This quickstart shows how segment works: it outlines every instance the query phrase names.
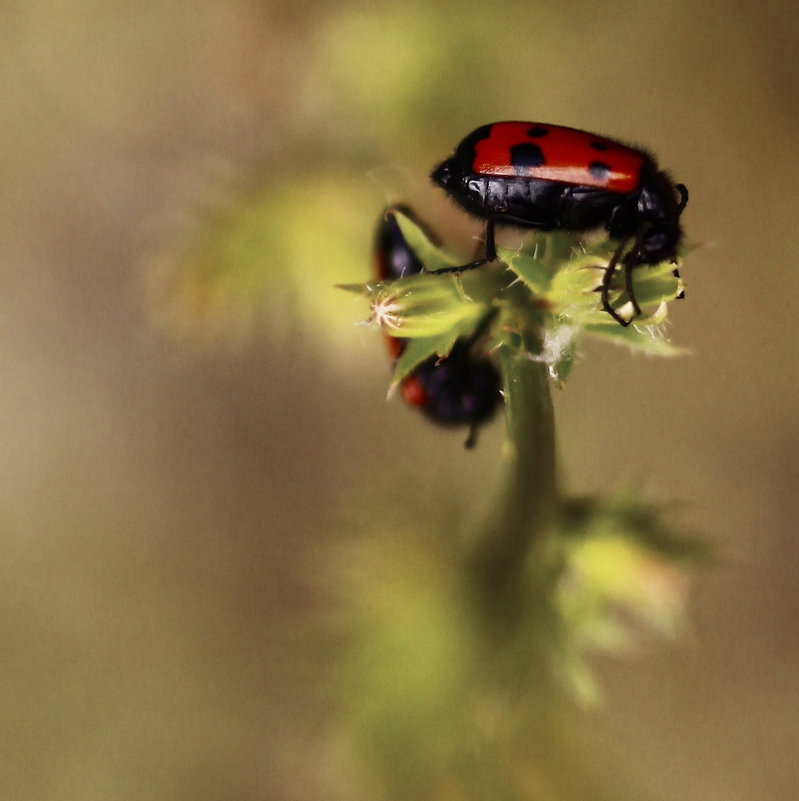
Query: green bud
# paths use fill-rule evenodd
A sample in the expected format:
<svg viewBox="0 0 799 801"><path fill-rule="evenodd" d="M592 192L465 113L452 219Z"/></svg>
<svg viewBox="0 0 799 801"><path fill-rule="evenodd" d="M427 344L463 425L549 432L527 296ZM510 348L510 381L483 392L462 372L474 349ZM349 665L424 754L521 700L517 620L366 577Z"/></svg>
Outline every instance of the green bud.
<svg viewBox="0 0 799 801"><path fill-rule="evenodd" d="M389 336L408 338L430 337L451 331L462 333L472 330L491 308L484 303L477 302L465 294L458 280L452 276L436 276L428 274L418 274L389 283L375 285L372 296L371 317Z"/></svg>

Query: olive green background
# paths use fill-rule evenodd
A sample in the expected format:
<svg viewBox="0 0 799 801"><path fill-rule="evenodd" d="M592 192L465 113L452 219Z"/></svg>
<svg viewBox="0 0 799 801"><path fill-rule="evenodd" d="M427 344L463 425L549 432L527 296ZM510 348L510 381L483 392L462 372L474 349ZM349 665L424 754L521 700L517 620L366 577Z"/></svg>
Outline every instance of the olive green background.
<svg viewBox="0 0 799 801"><path fill-rule="evenodd" d="M644 643L635 658L600 663L606 704L582 719L591 762L628 778L643 798L686 801L791 801L799 784L799 538L796 531L797 105L797 17L794 4L674 0L594 3L344 2L7 2L0 3L2 291L0 295L0 797L9 801L184 801L348 798L349 782L329 783L337 756L327 747L317 694L328 653L311 622L323 601L317 583L342 518L365 507L378 526L385 498L426 491L477 509L491 494L502 424L486 432L475 453L463 453L461 435L434 430L398 402L384 404L388 368L379 335L353 323L366 317L364 303L331 287L368 276L371 228L386 201L408 199L447 240L467 253L479 228L427 183L426 173L468 130L496 118L558 122L648 145L692 194L683 221L695 249L686 262L687 299L673 308L670 336L694 355L669 362L635 357L620 349L585 342L570 385L556 396L562 478L572 492L595 492L637 482L651 498L680 504L684 525L718 545L719 563L699 578L691 602L689 631L677 644ZM208 268L208 249L190 242L225 214L255 208L257 220L243 250L230 249L233 276Z"/></svg>

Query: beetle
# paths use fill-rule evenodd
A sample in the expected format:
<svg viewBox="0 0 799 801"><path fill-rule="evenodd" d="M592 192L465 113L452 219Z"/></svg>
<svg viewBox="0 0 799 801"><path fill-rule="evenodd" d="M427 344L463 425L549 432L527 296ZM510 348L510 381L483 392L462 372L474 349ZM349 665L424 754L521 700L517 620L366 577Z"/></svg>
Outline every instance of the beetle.
<svg viewBox="0 0 799 801"><path fill-rule="evenodd" d="M491 418L502 400L500 375L490 358L475 351L475 342L483 334L484 326L479 326L474 335L457 339L448 356L441 358L434 354L415 367L400 383L400 391L405 402L416 407L431 421L444 426L469 426L469 432L465 445L471 448L475 443L477 428ZM400 211L419 225L418 221L407 207L393 207L385 211L377 226L374 245L375 274L378 280L387 281L422 272L424 267L405 239L394 213ZM386 336L391 359L396 362L406 347L408 341L399 337Z"/></svg>
<svg viewBox="0 0 799 801"><path fill-rule="evenodd" d="M604 227L612 239L620 241L607 267L601 286L602 308L624 327L641 312L633 293L632 272L635 267L676 260L682 233L680 218L689 198L685 185L673 182L658 166L651 153L579 129L543 123L506 121L482 125L463 139L452 155L436 167L430 177L462 207L486 222L484 256L468 264L433 272L459 272L496 260L494 224L504 224L546 231L557 229L575 231ZM624 319L609 303L612 278L620 260L624 269L626 290L634 311L630 320ZM622 253L630 242L632 246L622 259Z"/></svg>

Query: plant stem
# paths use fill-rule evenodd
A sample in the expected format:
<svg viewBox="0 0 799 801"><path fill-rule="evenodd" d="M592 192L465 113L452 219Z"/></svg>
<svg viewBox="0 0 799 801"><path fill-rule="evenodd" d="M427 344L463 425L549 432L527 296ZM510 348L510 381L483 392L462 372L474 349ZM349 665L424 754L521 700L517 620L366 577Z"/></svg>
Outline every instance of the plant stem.
<svg viewBox="0 0 799 801"><path fill-rule="evenodd" d="M504 444L502 474L496 504L474 541L469 555L471 572L491 609L507 621L508 605L512 606L519 591L521 578L529 573L529 553L535 547L540 547L543 560L543 547L557 501L554 419L547 365L519 355L506 346L499 350L499 360L503 377L506 415L506 440Z"/></svg>

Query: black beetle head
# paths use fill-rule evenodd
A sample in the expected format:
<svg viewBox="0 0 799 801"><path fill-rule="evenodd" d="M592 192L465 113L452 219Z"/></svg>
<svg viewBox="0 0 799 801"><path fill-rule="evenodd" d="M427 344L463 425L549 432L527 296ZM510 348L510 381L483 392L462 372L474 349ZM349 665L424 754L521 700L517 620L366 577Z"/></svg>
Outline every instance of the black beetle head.
<svg viewBox="0 0 799 801"><path fill-rule="evenodd" d="M432 181L448 191L451 186L458 180L458 171L454 163L454 159L451 158L446 160L436 167L430 176Z"/></svg>

